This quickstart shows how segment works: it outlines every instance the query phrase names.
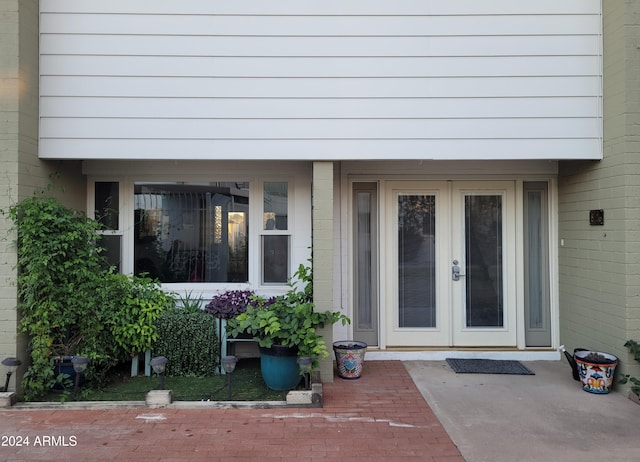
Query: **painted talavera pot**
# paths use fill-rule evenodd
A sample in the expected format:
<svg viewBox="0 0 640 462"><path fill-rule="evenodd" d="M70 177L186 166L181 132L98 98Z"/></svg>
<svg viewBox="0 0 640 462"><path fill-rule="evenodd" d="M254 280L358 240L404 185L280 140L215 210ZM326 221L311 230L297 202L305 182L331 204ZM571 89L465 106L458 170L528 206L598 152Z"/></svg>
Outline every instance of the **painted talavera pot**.
<svg viewBox="0 0 640 462"><path fill-rule="evenodd" d="M612 387L615 371L618 361L617 357L608 353L586 350L574 352L574 356L579 376L583 390L590 393L601 394L609 393Z"/></svg>
<svg viewBox="0 0 640 462"><path fill-rule="evenodd" d="M338 341L333 343L333 348L336 359L337 368L339 377L345 379L357 379L361 377L367 345L366 343L360 341L348 340Z"/></svg>

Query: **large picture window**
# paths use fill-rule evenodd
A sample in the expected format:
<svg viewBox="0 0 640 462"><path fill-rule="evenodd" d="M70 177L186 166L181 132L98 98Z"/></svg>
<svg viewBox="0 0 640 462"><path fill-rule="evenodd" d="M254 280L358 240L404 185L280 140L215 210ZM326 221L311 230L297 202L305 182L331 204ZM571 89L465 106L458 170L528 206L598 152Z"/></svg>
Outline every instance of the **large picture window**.
<svg viewBox="0 0 640 462"><path fill-rule="evenodd" d="M249 282L249 272L248 242L249 236L249 182L168 183L136 183L134 190L134 274L146 273L164 283L205 282Z"/></svg>

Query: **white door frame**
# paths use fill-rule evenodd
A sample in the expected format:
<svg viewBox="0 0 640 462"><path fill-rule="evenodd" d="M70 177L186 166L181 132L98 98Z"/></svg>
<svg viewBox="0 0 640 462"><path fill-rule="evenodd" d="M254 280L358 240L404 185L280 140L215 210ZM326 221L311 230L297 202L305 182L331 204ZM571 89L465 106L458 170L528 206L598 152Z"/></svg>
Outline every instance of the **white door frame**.
<svg viewBox="0 0 640 462"><path fill-rule="evenodd" d="M397 256L398 242L398 222L397 199L402 194L432 195L436 196L436 235L435 252L436 268L440 268L448 260L450 243L448 230L449 214L449 195L447 181L390 181L385 183L384 200L387 217L383 224L385 235L383 252L384 260L380 266L384 268L382 284L385 290L384 306L386 307L384 314L386 324L385 333L387 345L396 346L449 346L450 336L450 316L447 308L450 304L449 297L448 280L441 270L436 272L436 327L408 328L399 328L398 309L398 260Z"/></svg>
<svg viewBox="0 0 640 462"><path fill-rule="evenodd" d="M381 192L385 215L382 219L381 239L385 244L381 252L382 279L381 284L381 298L383 302L385 327L381 329L386 345L393 347L470 346L516 346L517 333L516 292L516 232L515 181L458 181L424 180L414 181L398 180L385 182ZM451 277L451 264L454 258L459 259L463 265L464 194L475 193L500 194L503 198L503 266L505 326L497 328L469 328L464 325L464 281L453 281ZM436 195L436 326L431 328L400 328L398 317L398 225L397 198L403 194Z"/></svg>
<svg viewBox="0 0 640 462"><path fill-rule="evenodd" d="M451 201L452 211L450 228L452 237L451 248L452 260L458 260L463 272L465 267L464 198L469 195L498 195L502 197L502 266L503 306L503 327L467 327L465 314L466 296L465 285L469 278L468 274L456 281L452 281L451 311L453 316L452 335L452 344L457 347L476 346L484 346L488 347L503 346L515 347L517 342L517 295L516 238L517 228L516 224L515 181L451 181Z"/></svg>

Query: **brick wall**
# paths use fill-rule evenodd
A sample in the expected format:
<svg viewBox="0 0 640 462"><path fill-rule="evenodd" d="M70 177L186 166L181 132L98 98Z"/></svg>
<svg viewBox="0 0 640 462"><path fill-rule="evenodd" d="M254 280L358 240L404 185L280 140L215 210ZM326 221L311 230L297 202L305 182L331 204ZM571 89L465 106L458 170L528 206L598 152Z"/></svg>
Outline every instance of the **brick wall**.
<svg viewBox="0 0 640 462"><path fill-rule="evenodd" d="M600 162L561 162L559 170L559 212L560 326L561 342L571 349L578 347L600 349L616 355L621 359L621 372L638 371L637 363L632 361L623 345L628 338L640 339L640 142L640 55L637 48L640 23L640 1L604 0L603 5L604 37L604 129L603 133L604 157ZM588 215L590 209L604 209L605 226L589 226Z"/></svg>

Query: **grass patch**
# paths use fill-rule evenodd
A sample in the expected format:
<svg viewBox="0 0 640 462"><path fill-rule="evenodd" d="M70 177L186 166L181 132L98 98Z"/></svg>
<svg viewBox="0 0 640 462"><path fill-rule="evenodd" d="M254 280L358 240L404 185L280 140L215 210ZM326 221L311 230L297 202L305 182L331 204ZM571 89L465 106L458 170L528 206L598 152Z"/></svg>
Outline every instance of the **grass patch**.
<svg viewBox="0 0 640 462"><path fill-rule="evenodd" d="M148 392L159 388L159 378L154 374L149 377L143 375L135 377L131 377L129 372L124 368L119 370L103 389L81 389L77 400L88 401L144 401ZM286 391L275 391L268 388L263 381L260 369L260 363L258 358L247 358L239 361L235 370L232 375L232 401L286 401ZM228 400L227 375L215 375L208 377L165 377L165 389L173 390L173 401L224 401ZM59 392L47 394L44 401L67 401L73 399L69 392L63 393Z"/></svg>

